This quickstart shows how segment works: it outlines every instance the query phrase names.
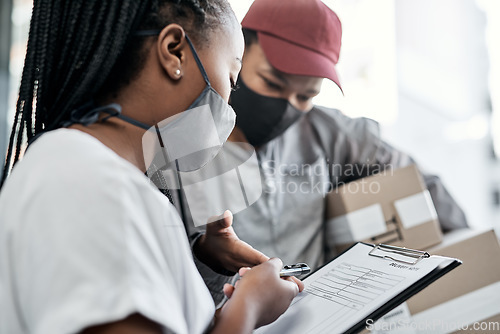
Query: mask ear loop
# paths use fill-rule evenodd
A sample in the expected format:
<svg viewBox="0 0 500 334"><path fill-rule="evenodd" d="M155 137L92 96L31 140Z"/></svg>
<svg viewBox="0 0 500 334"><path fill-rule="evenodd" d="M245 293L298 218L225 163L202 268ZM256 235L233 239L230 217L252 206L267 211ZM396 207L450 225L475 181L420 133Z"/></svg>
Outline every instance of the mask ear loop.
<svg viewBox="0 0 500 334"><path fill-rule="evenodd" d="M151 128L142 123L126 116L122 114L122 109L120 105L116 103L111 103L113 104L106 105L102 107L98 108L93 111L98 112L104 112L108 113L108 116L106 116L99 122L104 122L113 117L116 117L136 126L142 128L146 130L150 130L148 129Z"/></svg>
<svg viewBox="0 0 500 334"><path fill-rule="evenodd" d="M212 86L211 85L209 81L208 76L204 67L190 39L186 34L185 37L188 43L193 54L193 56L200 70L205 81L208 86Z"/></svg>

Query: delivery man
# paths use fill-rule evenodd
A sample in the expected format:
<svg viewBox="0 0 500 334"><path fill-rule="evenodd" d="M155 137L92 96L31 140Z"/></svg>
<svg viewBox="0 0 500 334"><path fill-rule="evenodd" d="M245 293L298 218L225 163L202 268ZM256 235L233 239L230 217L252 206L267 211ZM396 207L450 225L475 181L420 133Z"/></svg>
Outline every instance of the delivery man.
<svg viewBox="0 0 500 334"><path fill-rule="evenodd" d="M257 151L263 184L262 196L253 205L234 215L232 227L239 237L268 256L281 257L285 263L307 262L312 268L320 267L333 253L334 243L326 237L330 228L324 218L326 192L339 185L380 171L388 167L396 169L415 163L410 157L381 140L377 123L369 118L352 119L335 110L313 105L312 100L320 91L322 80L326 78L341 86L335 67L339 58L341 43L341 24L337 15L319 0L255 0L242 22L246 46L237 90L232 93L230 102L237 115L236 126L229 140L240 142L248 141ZM443 231L468 227L464 214L437 177L424 174L424 180L434 202ZM217 277L205 278L214 292L221 291L215 282Z"/></svg>

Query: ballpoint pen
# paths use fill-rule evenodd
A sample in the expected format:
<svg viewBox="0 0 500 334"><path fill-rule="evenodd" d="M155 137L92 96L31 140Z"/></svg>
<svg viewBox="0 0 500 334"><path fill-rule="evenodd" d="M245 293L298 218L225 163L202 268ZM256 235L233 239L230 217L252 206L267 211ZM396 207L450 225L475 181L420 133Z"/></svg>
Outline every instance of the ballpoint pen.
<svg viewBox="0 0 500 334"><path fill-rule="evenodd" d="M311 271L310 267L305 263L296 263L298 264L289 265L285 265L283 268L280 272L280 277L298 276L310 273Z"/></svg>

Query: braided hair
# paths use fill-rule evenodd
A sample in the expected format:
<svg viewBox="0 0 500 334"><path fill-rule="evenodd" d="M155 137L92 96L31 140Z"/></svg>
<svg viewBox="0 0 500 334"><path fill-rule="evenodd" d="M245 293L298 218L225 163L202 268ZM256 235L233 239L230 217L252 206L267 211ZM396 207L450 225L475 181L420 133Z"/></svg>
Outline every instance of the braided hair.
<svg viewBox="0 0 500 334"><path fill-rule="evenodd" d="M40 133L59 128L63 122L69 119L72 111L93 98L112 96L136 77L144 66L146 50L145 45L147 39L133 37L134 31L140 29L161 29L172 22L182 26L194 41L198 48L204 48L210 36L210 32L231 20L234 15L227 0L111 0L95 1L34 0L27 47L18 99L5 162L0 183L0 190L11 169L19 159L24 142L29 142Z"/></svg>

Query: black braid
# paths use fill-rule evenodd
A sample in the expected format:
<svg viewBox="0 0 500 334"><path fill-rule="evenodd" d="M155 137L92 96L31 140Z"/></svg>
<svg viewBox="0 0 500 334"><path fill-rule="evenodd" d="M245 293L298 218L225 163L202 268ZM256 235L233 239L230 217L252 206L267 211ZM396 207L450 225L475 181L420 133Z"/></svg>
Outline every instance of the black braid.
<svg viewBox="0 0 500 334"><path fill-rule="evenodd" d="M27 49L17 104L4 167L0 183L1 189L11 169L19 159L26 141L29 141L42 132L59 128L63 122L69 119L71 111L92 99L107 96L111 96L136 77L144 64L145 39L131 37L136 29L160 29L171 23L177 23L183 26L199 48L210 38L207 32L231 20L233 15L227 0L112 0L94 1L34 0Z"/></svg>

